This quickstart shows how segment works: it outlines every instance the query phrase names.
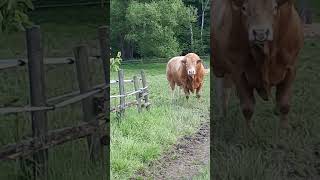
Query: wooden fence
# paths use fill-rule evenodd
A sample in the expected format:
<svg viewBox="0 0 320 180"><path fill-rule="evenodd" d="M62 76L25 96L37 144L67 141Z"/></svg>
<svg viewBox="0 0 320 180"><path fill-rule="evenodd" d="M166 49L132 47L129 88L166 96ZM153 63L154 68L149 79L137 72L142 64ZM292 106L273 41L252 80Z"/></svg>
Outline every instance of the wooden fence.
<svg viewBox="0 0 320 180"><path fill-rule="evenodd" d="M149 94L146 77L144 71L141 71L140 76L141 74L141 78L136 77L138 76L133 76L133 78L129 80L125 80L124 77L124 73L122 69L121 68L118 72L118 80L112 80L110 81L110 85L114 84L118 84L119 86L119 95L116 95L110 96L110 99L120 98L120 103L118 106L110 108L110 112L116 112L120 114L121 115L125 112L125 108L126 109L133 106L137 106L138 112L142 112L141 111L143 107L147 108L147 110L149 109L151 104L149 101ZM126 92L125 89L125 84L128 83L133 83L135 89L131 92ZM130 102L126 102L126 97L130 97L128 96L136 96L135 100Z"/></svg>
<svg viewBox="0 0 320 180"><path fill-rule="evenodd" d="M157 63L166 63L171 59L169 58L150 58L146 59L130 59L124 60L120 63L123 64L142 64ZM201 56L202 59L209 59L209 56Z"/></svg>
<svg viewBox="0 0 320 180"><path fill-rule="evenodd" d="M104 145L109 145L109 137L107 137L109 130L109 112L106 107L109 102L109 67L108 62L110 53L108 41L109 31L107 26L100 27L98 31L101 54L97 59L102 60L104 72L104 83L91 88L90 75L88 68L89 58L87 45L79 45L73 49L74 58L54 58L44 60L43 53L43 49L41 45L41 34L39 26L33 26L26 30L26 38L28 55L27 60L5 61L0 61L0 69L13 68L28 64L30 91L30 105L22 107L10 107L0 108L0 114L14 114L24 112L30 112L32 123L32 137L15 143L6 145L0 148L0 160L9 160L20 159L32 155L32 165L33 173L30 178L44 180L48 179L48 149L56 145L86 137L87 139L90 159L94 162L102 162L98 165L104 166L109 160L109 155L108 148L104 148ZM78 91L47 99L46 92L44 66L46 64L64 64L71 64L75 63L77 71L76 70L79 87ZM71 127L53 130L48 131L48 126L47 111L54 111L55 109L62 108L81 101L82 103L83 122ZM105 167L100 178L106 179L111 176ZM102 161L107 158L107 162Z"/></svg>

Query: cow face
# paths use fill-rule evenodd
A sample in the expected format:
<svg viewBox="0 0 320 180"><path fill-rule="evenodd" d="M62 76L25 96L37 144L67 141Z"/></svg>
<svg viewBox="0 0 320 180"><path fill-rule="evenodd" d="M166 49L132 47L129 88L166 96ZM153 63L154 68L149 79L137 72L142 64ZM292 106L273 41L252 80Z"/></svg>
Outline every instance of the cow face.
<svg viewBox="0 0 320 180"><path fill-rule="evenodd" d="M186 68L187 73L189 77L194 78L197 73L197 69L199 68L197 68L202 62L202 61L199 56L193 53L188 53L190 54L187 54L181 62L182 62L182 63Z"/></svg>
<svg viewBox="0 0 320 180"><path fill-rule="evenodd" d="M233 0L233 7L241 11L242 18L244 26L248 33L248 37L250 42L254 44L259 44L259 45L263 44L268 41L273 41L274 27L276 19L279 13L279 7L289 0Z"/></svg>

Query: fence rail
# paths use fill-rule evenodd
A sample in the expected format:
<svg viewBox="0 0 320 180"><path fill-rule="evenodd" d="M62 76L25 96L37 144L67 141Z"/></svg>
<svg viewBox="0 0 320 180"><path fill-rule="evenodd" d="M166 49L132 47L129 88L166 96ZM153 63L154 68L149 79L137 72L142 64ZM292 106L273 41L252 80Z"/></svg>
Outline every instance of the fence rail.
<svg viewBox="0 0 320 180"><path fill-rule="evenodd" d="M26 33L27 49L28 55L27 59L5 60L0 60L0 70L21 66L28 65L31 104L23 107L8 107L0 108L0 114L4 115L14 113L30 112L32 117L32 124L33 136L18 142L0 147L0 160L19 159L32 154L33 161L32 166L34 173L32 179L48 179L48 149L54 146L81 138L87 137L89 153L92 161L99 162L104 166L104 151L103 145L109 145L109 139L107 135L109 123L107 116L108 112L106 106L108 102L109 91L109 68L106 62L109 59L108 44L100 44L101 51L101 55L89 57L87 45L81 45L74 48L74 57L58 58L44 58L41 45L40 26L33 26L27 29ZM44 65L49 65L52 64L76 64L79 90L47 99L46 94ZM52 111L58 108L62 108L78 102L82 102L83 123L70 127L48 131L47 111ZM88 68L89 59L100 59L104 68L104 83L91 87L91 85ZM108 43L108 27L104 26L99 28L98 32L100 43ZM109 178L109 172L103 171L101 177L105 178L105 172Z"/></svg>
<svg viewBox="0 0 320 180"><path fill-rule="evenodd" d="M110 112L117 112L121 115L124 113L125 109L136 105L139 113L140 112L141 112L142 107L144 107L148 108L151 104L148 97L149 95L147 83L144 71L141 71L141 78L137 78L137 76L133 76L133 79L127 80L124 79L124 73L122 69L121 68L118 72L118 80L111 80L109 85L114 84L118 84L119 86L119 94L110 96L110 99L115 99L119 98L120 100L120 104L115 107L110 107ZM134 85L134 90L130 92L125 92L125 82L128 83L133 83ZM130 102L126 102L126 97L133 96L135 94L136 98L135 100ZM143 87L140 87L140 83L141 85Z"/></svg>
<svg viewBox="0 0 320 180"><path fill-rule="evenodd" d="M21 66L24 66L28 64L28 60L23 58L19 58L17 59L4 59L0 60L0 70L6 69L13 68ZM44 64L49 65L69 64L74 64L75 62L75 61L74 57L59 57L55 58L45 58L44 60ZM92 60L100 60L100 56L90 56L89 59Z"/></svg>
<svg viewBox="0 0 320 180"><path fill-rule="evenodd" d="M98 131L105 136L107 136L107 132L102 129L104 128L98 128L89 122L85 122L87 123L82 123L78 125L50 131L49 131L47 136L41 137L47 140L44 144L40 143L40 138L30 138L13 144L9 144L3 147L0 151L0 160L13 160L21 157L25 157L35 152L59 145L69 141L75 140L81 138L86 137L97 131ZM106 125L106 121L99 121L99 127L102 127ZM109 145L107 141L104 142L103 138L100 138L101 142L105 145Z"/></svg>
<svg viewBox="0 0 320 180"><path fill-rule="evenodd" d="M128 64L143 63L166 63L171 59L169 58L150 58L152 59L148 58L150 59L132 59L124 60L120 63L123 64ZM205 59L209 59L209 56L202 56L199 58Z"/></svg>
<svg viewBox="0 0 320 180"><path fill-rule="evenodd" d="M78 95L71 98L55 104L49 105L51 106L40 106L36 107L34 106L16 107L10 107L0 108L0 114L18 113L27 112L31 112L49 110L55 110L55 109L64 107L80 101L87 98L105 91L104 90L110 85L105 85L105 86L100 88L89 91L89 92ZM59 97L60 98L64 96L69 95L67 94ZM77 92L75 92L71 94L75 94ZM54 97L56 98L54 99L58 99L58 97Z"/></svg>

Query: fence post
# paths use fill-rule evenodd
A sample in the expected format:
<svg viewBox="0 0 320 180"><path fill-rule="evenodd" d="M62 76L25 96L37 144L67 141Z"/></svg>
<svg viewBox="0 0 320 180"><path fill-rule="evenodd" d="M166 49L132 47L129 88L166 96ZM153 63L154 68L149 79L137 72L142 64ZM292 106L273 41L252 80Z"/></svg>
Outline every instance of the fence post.
<svg viewBox="0 0 320 180"><path fill-rule="evenodd" d="M121 97L120 98L120 115L124 115L123 114L125 111L125 96L121 96L124 95L125 95L124 80L124 76L123 71L121 68L118 72L119 84L119 93Z"/></svg>
<svg viewBox="0 0 320 180"><path fill-rule="evenodd" d="M143 90L143 91L145 103L144 104L148 111L150 108L150 106L148 94L148 89L149 88ZM144 71L142 69L141 73L142 85L143 88L146 88L147 87L147 83Z"/></svg>
<svg viewBox="0 0 320 180"><path fill-rule="evenodd" d="M76 65L78 81L79 85L80 93L85 93L91 90L91 84L89 74L90 76L88 65L88 58L89 60L88 50L87 46L83 45L81 45L74 48L74 53ZM99 132L97 132L87 137L87 140L89 148L90 157L93 162L97 162L100 158L102 154L102 150L99 137ZM83 100L82 101L82 108L84 119L82 119L86 122L94 122L93 125L99 127L99 122L96 118L93 97L89 97Z"/></svg>
<svg viewBox="0 0 320 180"><path fill-rule="evenodd" d="M109 44L108 39L109 41L109 31L108 26L102 26L100 27L99 28L99 33L98 31L100 46L100 56L103 64L104 74L104 79L106 84L109 84L110 79L109 76L109 62L108 64L110 57L109 59L110 53Z"/></svg>
<svg viewBox="0 0 320 180"><path fill-rule="evenodd" d="M100 26L98 32L100 47L100 57L103 65L104 75L105 85L110 85L110 75L109 66L110 58L109 31L109 27L107 26ZM105 112L106 122L105 131L107 132L107 137L110 134L110 113L109 109L110 103L110 86L108 87L106 89L104 95L105 103L107 107L105 108L107 109ZM109 167L110 159L110 147L106 148L106 158L102 159L106 159L107 165L107 167ZM110 179L110 171L106 171L106 179ZM105 165L103 161L103 169L101 170L105 171ZM104 139L110 140L108 137ZM105 179L104 176L103 179Z"/></svg>
<svg viewBox="0 0 320 180"><path fill-rule="evenodd" d="M141 111L141 95L142 93L140 92L136 94L137 106L139 114ZM134 75L133 79L135 92L136 91L140 90L139 89L139 82L136 75L135 77Z"/></svg>
<svg viewBox="0 0 320 180"><path fill-rule="evenodd" d="M45 79L43 65L43 50L41 46L41 34L39 26L32 26L26 30L27 53L28 59L28 66L29 74L30 88L31 106L46 106L46 100ZM44 144L46 140L44 136L48 134L47 115L46 111L38 111L34 112L31 112L32 124L32 131L33 137L38 137L41 141L38 143ZM41 150L33 155L34 160L33 167L34 179L45 180L48 178L48 150Z"/></svg>

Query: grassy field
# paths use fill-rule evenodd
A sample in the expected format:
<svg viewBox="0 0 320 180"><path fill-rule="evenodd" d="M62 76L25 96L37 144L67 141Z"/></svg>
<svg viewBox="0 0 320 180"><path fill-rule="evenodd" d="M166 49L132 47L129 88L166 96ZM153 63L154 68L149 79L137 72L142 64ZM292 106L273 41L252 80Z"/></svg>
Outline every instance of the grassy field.
<svg viewBox="0 0 320 180"><path fill-rule="evenodd" d="M152 64L145 64L123 65L121 69L124 69L126 79L131 79L134 75L138 75L141 69L145 71L150 90L150 100L152 104L149 112L145 110L140 115L135 107L129 109L125 112L125 116L121 119L117 119L115 114L111 114L111 167L112 179L127 179L132 176L136 172L147 167L149 162L156 159L173 144L177 142L178 138L188 134L194 133L200 122L209 118L209 76L206 76L203 96L200 103L196 98L194 94L188 101L182 96L177 100L176 104L172 104L170 97L169 85L166 79L165 71L166 63L154 63ZM112 94L118 94L118 88L115 84L111 89ZM117 73L111 73L111 79L117 79ZM133 87L128 84L126 91L133 91ZM111 106L115 106L118 102L116 100L111 102Z"/></svg>
<svg viewBox="0 0 320 180"><path fill-rule="evenodd" d="M91 47L90 52L94 54L98 44L97 37L97 27L102 24L106 24L99 8L93 7L76 7L76 9L70 8L42 9L31 13L31 18L35 24L40 24L43 33L42 37L46 57L51 56L73 56L72 51L73 46L82 43L88 43ZM49 150L49 179L74 180L101 179L101 172L107 171L101 167L93 166L89 160L86 139L81 139L76 141L57 146ZM18 67L20 68L0 71L0 107L7 106L22 106L28 104L29 100L29 94L28 75L26 67ZM76 73L74 64L73 65L47 66L45 70L46 74L47 90L48 97L51 97L73 91L78 89ZM0 116L1 121L0 126L0 146L18 141L26 137L31 135L31 123L29 113L23 113L15 115ZM48 114L49 129L61 128L78 124L82 121L81 104L77 103L66 108L57 110ZM24 32L11 34L7 37L0 37L0 59L19 57L26 57ZM19 167L19 161L0 161L0 179L10 180L13 179L24 179L21 169ZM94 84L102 83L103 75L102 67L99 61L94 61L90 66L90 72L92 75Z"/></svg>
<svg viewBox="0 0 320 180"><path fill-rule="evenodd" d="M220 120L214 116L211 121L215 127L214 150L214 154L211 154L213 170L210 174L216 179L254 179L267 180L271 179L275 180L296 179L320 179L320 113L319 109L320 105L319 81L320 61L320 55L319 51L320 45L320 40L308 40L305 44L305 46L299 60L296 80L294 84L292 102L292 106L290 114L290 123L292 127L289 131L279 130L279 118L273 114L273 108L274 106L272 102L263 102L258 96L255 113L253 117L254 127L258 137L251 139L246 138L243 133L245 121L239 109L239 104L237 99L233 95L229 109L229 115L226 120Z"/></svg>

